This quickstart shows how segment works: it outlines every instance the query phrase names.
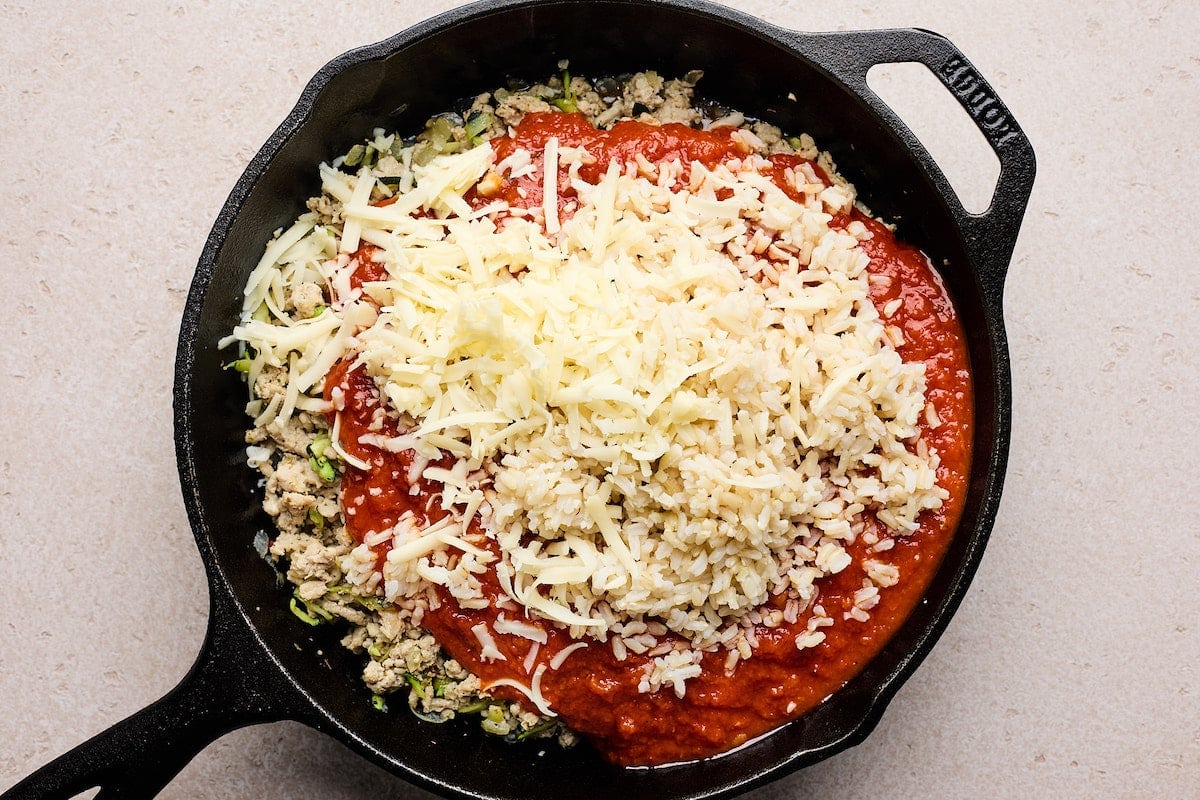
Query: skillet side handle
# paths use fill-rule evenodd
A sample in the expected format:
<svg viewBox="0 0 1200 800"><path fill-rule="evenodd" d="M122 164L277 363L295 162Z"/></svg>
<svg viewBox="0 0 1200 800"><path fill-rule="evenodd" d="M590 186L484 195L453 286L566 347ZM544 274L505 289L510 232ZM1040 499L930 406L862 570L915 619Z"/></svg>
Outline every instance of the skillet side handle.
<svg viewBox="0 0 1200 800"><path fill-rule="evenodd" d="M912 133L884 101L867 84L868 69L878 64L916 62L923 64L952 93L977 126L1000 161L1000 173L989 208L981 214L967 213L952 190L946 192L953 216L965 234L967 248L982 271L980 279L999 307L1004 280L1035 179L1036 164L1032 146L1022 129L988 83L952 42L937 33L919 29L895 29L793 35L803 51L817 54L821 65L866 100L873 110L910 146L922 154L926 163L935 163ZM935 176L949 189L943 175Z"/></svg>
<svg viewBox="0 0 1200 800"><path fill-rule="evenodd" d="M99 785L97 800L154 797L199 752L223 734L245 725L288 719L289 700L294 709L297 690L285 681L227 600L212 604L207 634L200 654L187 675L165 696L47 764L5 792L0 800L65 800Z"/></svg>

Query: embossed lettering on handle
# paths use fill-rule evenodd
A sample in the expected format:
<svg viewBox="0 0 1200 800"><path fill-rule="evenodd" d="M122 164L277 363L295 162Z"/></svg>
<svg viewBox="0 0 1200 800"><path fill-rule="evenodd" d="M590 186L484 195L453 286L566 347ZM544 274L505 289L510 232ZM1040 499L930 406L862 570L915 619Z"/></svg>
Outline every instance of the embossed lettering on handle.
<svg viewBox="0 0 1200 800"><path fill-rule="evenodd" d="M1001 147L1007 142L1021 135L1014 122L997 97L976 70L961 57L953 56L936 70L947 86L961 101L968 112L994 146Z"/></svg>

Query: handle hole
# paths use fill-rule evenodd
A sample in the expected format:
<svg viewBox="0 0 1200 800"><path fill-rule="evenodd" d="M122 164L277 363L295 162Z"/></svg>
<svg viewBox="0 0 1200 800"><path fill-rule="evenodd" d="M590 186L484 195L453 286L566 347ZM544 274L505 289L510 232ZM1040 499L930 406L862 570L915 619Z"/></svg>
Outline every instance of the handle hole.
<svg viewBox="0 0 1200 800"><path fill-rule="evenodd" d="M983 213L990 207L1000 173L1000 163L986 139L967 113L938 79L922 64L915 62L877 64L868 71L867 84L910 129L942 170L965 210L975 214Z"/></svg>
<svg viewBox="0 0 1200 800"><path fill-rule="evenodd" d="M91 800L97 796L100 792L102 787L98 785L88 789L87 789L71 797L70 800Z"/></svg>

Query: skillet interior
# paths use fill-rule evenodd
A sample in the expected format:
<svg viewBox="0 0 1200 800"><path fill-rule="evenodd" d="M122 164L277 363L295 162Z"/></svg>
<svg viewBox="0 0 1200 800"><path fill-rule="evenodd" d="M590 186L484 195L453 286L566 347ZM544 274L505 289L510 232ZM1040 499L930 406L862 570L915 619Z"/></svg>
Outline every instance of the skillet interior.
<svg viewBox="0 0 1200 800"><path fill-rule="evenodd" d="M398 773L435 789L489 797L567 796L696 797L732 791L815 761L866 736L912 662L923 656L961 597L992 523L984 497L997 491L1006 447L1007 377L996 287L982 286L945 199L913 153L857 97L740 13L724 19L683 6L610 1L507 7L448 23L436 21L335 61L314 82L343 67L316 95L309 113L292 116L253 161L218 221L202 261L192 302L200 301L193 357L184 376L191 389L189 463L180 463L187 501L204 509L196 531L216 592L230 591L263 644L315 706L296 709L296 716L336 735ZM545 744L510 745L483 734L471 723L436 725L417 721L402 709L385 716L370 709L359 658L341 649L335 630L307 628L286 611L287 590L277 586L270 570L250 546L256 530L271 528L259 505L255 476L244 466L245 387L220 365L230 357L214 348L239 317L242 286L274 229L289 224L318 189L315 164L337 156L378 126L407 133L418 131L427 117L512 76L536 79L553 73L558 58L569 58L574 74L603 75L653 68L670 77L697 68L705 70L700 93L795 132L809 132L834 158L876 214L899 223L901 236L923 248L939 266L966 327L976 383L975 468L959 533L925 602L878 658L842 691L811 715L736 753L704 762L647 771L623 770L606 764L586 745L565 752Z"/></svg>

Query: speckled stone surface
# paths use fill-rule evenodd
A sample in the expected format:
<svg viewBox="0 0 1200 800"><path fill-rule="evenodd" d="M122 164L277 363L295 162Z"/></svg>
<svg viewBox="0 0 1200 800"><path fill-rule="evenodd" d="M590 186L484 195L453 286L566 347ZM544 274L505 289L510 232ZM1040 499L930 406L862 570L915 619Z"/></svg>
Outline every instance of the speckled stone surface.
<svg viewBox="0 0 1200 800"><path fill-rule="evenodd" d="M928 27L949 36L990 80L1025 128L1039 157L1039 177L1009 276L1006 299L1014 372L1014 430L1008 482L992 541L970 594L937 648L899 694L868 742L753 794L758 798L868 796L958 798L1200 797L1200 594L1200 524L1193 509L1200 384L1200 268L1194 256L1200 110L1200 13L1191 2L1042 3L744 0L733 4L783 26L809 30L902 26ZM171 432L171 386L176 328L193 267L213 218L248 159L286 114L309 77L333 56L451 7L453 2L152 3L9 3L0 8L0 190L7 222L0 231L4 308L0 328L0 788L167 692L183 675L201 644L207 609L205 581L178 492ZM164 790L164 798L342 798L427 796L310 729L282 723L239 730L210 745ZM947 98L902 70L880 80L972 197L986 197L995 166L943 116Z"/></svg>

